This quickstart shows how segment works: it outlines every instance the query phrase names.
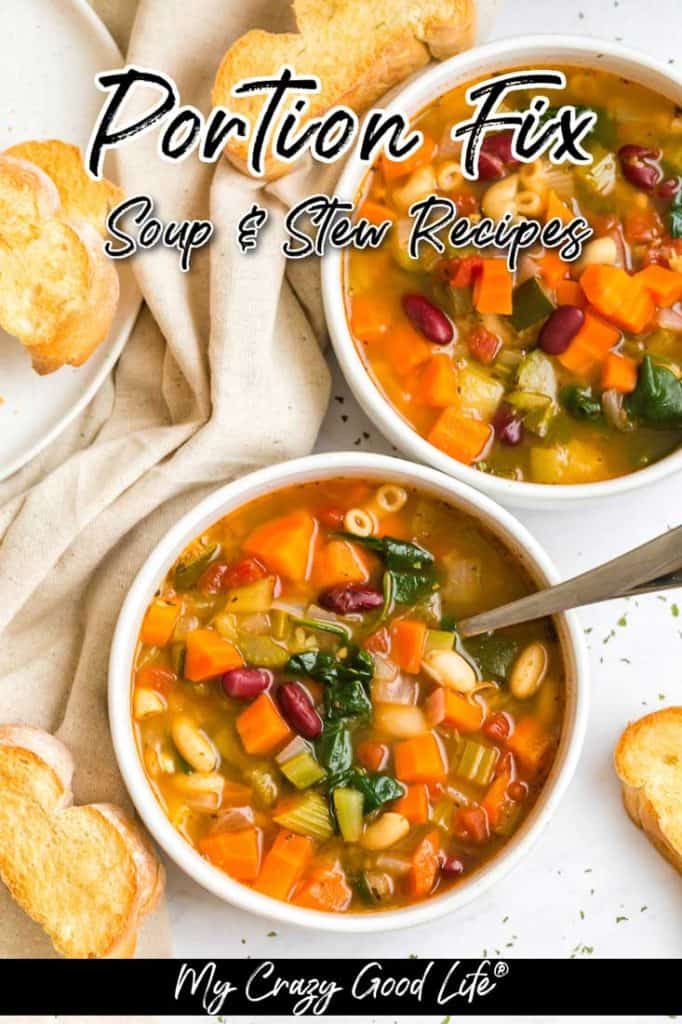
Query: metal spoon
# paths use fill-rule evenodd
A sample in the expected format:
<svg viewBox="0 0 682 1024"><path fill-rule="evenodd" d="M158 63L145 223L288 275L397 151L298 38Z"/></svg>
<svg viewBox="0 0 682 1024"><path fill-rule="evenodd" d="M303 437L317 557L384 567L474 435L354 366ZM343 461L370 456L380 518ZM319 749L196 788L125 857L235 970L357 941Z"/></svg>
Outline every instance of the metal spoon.
<svg viewBox="0 0 682 1024"><path fill-rule="evenodd" d="M569 580L537 592L495 609L461 620L457 626L462 637L471 637L574 608L626 596L631 596L682 585L682 525L672 529L665 534L625 554Z"/></svg>

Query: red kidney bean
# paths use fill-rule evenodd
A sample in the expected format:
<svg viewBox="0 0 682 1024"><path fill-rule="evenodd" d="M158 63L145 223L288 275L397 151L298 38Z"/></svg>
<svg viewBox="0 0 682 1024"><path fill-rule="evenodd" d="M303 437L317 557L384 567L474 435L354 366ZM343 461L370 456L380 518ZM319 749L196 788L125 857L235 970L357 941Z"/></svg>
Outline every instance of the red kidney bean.
<svg viewBox="0 0 682 1024"><path fill-rule="evenodd" d="M585 317L583 310L576 306L562 305L553 311L543 326L539 336L539 344L543 351L551 355L559 355L565 351L584 323Z"/></svg>
<svg viewBox="0 0 682 1024"><path fill-rule="evenodd" d="M503 444L510 446L518 445L523 440L524 432L523 423L521 418L513 407L506 402L502 402L498 408L492 422L496 438Z"/></svg>
<svg viewBox="0 0 682 1024"><path fill-rule="evenodd" d="M241 699L252 699L270 687L274 678L273 674L270 670L262 668L236 668L225 673L222 677L222 685L226 694L231 697Z"/></svg>
<svg viewBox="0 0 682 1024"><path fill-rule="evenodd" d="M318 603L327 610L344 615L353 612L359 612L377 608L383 604L384 599L382 594L377 589L361 584L341 584L330 588L322 593L318 599Z"/></svg>
<svg viewBox="0 0 682 1024"><path fill-rule="evenodd" d="M479 153L478 162L478 171L477 180L484 181L494 180L502 178L505 173L505 165L503 160L498 156L481 149Z"/></svg>
<svg viewBox="0 0 682 1024"><path fill-rule="evenodd" d="M457 856L446 856L441 863L441 873L447 877L457 877L464 873L464 864Z"/></svg>
<svg viewBox="0 0 682 1024"><path fill-rule="evenodd" d="M277 692L277 699L283 716L290 727L299 734L308 739L314 739L321 734L323 727L322 720L315 709L309 695L298 682L288 682L281 685Z"/></svg>
<svg viewBox="0 0 682 1024"><path fill-rule="evenodd" d="M681 178L670 178L662 182L657 189L657 193L659 197L665 200L670 200L679 192L681 185Z"/></svg>
<svg viewBox="0 0 682 1024"><path fill-rule="evenodd" d="M481 152L494 157L502 161L504 165L515 165L520 162L513 157L511 148L514 134L512 130L506 130L492 135L486 135L481 147Z"/></svg>
<svg viewBox="0 0 682 1024"><path fill-rule="evenodd" d="M431 342L441 345L447 345L452 341L454 334L453 326L447 316L437 307L422 295L418 294L404 294L402 301L403 309L408 317L417 329Z"/></svg>
<svg viewBox="0 0 682 1024"><path fill-rule="evenodd" d="M654 162L660 158L660 150L630 144L621 147L618 151L618 155L622 172L627 181L637 188L646 191L651 191L660 183L662 176L661 168Z"/></svg>
<svg viewBox="0 0 682 1024"><path fill-rule="evenodd" d="M523 802L528 793L528 787L526 783L517 780L510 783L507 789L507 794L512 801L517 802Z"/></svg>
<svg viewBox="0 0 682 1024"><path fill-rule="evenodd" d="M507 715L501 712L497 712L490 715L486 720L482 728L482 732L489 738L496 741L503 741L507 739L511 732L511 723Z"/></svg>

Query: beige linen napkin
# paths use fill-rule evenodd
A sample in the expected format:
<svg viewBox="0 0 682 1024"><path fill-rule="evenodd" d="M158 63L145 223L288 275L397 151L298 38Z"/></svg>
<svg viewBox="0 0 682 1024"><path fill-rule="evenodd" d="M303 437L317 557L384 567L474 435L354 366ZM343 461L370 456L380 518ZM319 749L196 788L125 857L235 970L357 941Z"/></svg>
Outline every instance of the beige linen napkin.
<svg viewBox="0 0 682 1024"><path fill-rule="evenodd" d="M0 721L25 721L58 733L71 749L76 760L75 794L78 802L111 800L129 806L114 760L106 712L107 660L112 633L125 591L151 548L180 515L211 490L249 469L311 451L330 393L328 371L320 351L322 320L317 264L307 263L286 268L279 250L286 204L330 186L337 169L302 169L265 191L223 162L216 167L189 161L171 166L158 160L154 133L121 148L117 168L126 194L152 193L161 218L212 217L217 231L209 247L195 254L191 273L182 275L174 252L158 249L136 258L136 272L146 303L113 377L74 425L36 460L0 487ZM207 110L214 71L230 42L254 24L279 31L290 27L290 7L284 0L140 0L130 42L128 61L167 71L177 82L183 101ZM52 956L51 944L0 888L0 957ZM236 224L257 195L271 216L257 252L241 257L234 241ZM171 947L163 908L143 928L138 955L168 956ZM119 41L125 34L132 0L93 0L102 13L114 15ZM488 0L487 14L499 0Z"/></svg>

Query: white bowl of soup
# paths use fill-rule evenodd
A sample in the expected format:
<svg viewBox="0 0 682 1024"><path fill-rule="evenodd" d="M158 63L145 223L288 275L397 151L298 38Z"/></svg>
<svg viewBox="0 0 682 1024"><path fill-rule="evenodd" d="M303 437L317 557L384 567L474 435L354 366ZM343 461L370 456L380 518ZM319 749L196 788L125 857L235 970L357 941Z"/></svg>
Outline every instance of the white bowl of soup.
<svg viewBox="0 0 682 1024"><path fill-rule="evenodd" d="M557 573L539 545L513 517L482 494L432 469L377 455L340 453L312 456L255 472L217 491L185 516L158 544L132 584L119 616L110 658L109 706L113 739L121 772L142 820L167 854L204 889L243 909L298 925L347 932L385 930L420 923L466 904L521 862L555 811L577 763L585 732L588 678L583 635L572 613L463 642L457 620L556 581Z"/></svg>
<svg viewBox="0 0 682 1024"><path fill-rule="evenodd" d="M362 408L403 453L441 469L503 501L533 508L617 494L659 479L682 468L682 81L672 68L608 42L577 37L538 36L495 42L432 67L400 93L389 109L405 114L425 134L422 146L402 163L380 158L371 169L354 154L338 183L337 196L358 203L358 214L371 222L392 221L384 242L377 249L330 251L323 260L323 291L329 330L343 371ZM596 120L584 143L589 165L554 164L545 157L521 164L511 154L509 130L485 135L478 181L465 180L460 167L461 144L452 141L450 127L473 116L464 96L469 85L505 71L523 68L564 71L566 88L512 91L505 101L507 110L525 110L537 94L549 96L554 110L566 104L595 111ZM416 261L407 250L411 205L431 193L453 200L459 216L533 216L541 222L584 216L593 232L579 261L564 262L554 249L537 247L524 251L514 272L508 272L504 250L445 247L443 255L424 244Z"/></svg>

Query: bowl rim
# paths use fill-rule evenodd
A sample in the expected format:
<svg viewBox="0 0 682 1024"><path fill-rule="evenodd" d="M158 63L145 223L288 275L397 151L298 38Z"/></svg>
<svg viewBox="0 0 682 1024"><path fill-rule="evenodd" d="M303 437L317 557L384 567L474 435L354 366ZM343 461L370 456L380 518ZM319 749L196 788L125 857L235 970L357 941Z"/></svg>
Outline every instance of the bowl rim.
<svg viewBox="0 0 682 1024"><path fill-rule="evenodd" d="M262 495L298 483L340 476L358 476L394 480L435 494L475 517L512 551L539 584L557 582L560 576L543 548L515 517L488 497L457 480L430 467L379 454L338 452L312 455L266 467L223 486L195 505L160 539L139 570L123 602L113 636L109 662L108 705L114 751L124 782L143 823L167 855L191 878L209 892L239 908L284 923L328 931L349 933L386 931L425 923L465 905L509 872L533 845L553 814L574 773L584 741L588 710L589 667L584 636L574 612L554 617L563 652L568 686L564 724L556 760L530 815L505 847L467 880L444 894L406 908L378 913L331 914L301 908L264 896L213 867L174 829L157 800L145 774L136 744L131 709L131 670L140 624L146 607L175 558L192 538L225 514Z"/></svg>
<svg viewBox="0 0 682 1024"><path fill-rule="evenodd" d="M334 350L345 378L364 412L399 450L409 457L427 463L507 504L531 509L567 506L572 503L611 497L652 484L682 470L682 447L647 467L610 480L583 484L542 484L512 480L487 474L458 462L431 444L416 431L384 395L363 363L347 323L343 282L344 250L330 249L321 260L322 293L325 315ZM429 68L403 87L386 107L387 112L403 111L413 116L453 85L483 72L537 59L581 63L591 67L596 60L606 70L627 74L636 81L638 72L656 79L660 91L669 94L677 92L682 100L682 74L643 53L607 40L576 35L530 34L495 41L462 53ZM368 167L360 163L357 148L349 158L335 188L335 196L353 202ZM649 81L648 87L657 90Z"/></svg>

